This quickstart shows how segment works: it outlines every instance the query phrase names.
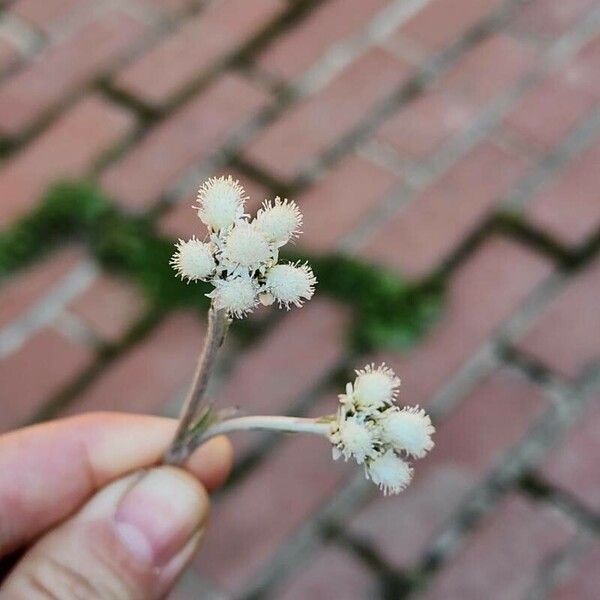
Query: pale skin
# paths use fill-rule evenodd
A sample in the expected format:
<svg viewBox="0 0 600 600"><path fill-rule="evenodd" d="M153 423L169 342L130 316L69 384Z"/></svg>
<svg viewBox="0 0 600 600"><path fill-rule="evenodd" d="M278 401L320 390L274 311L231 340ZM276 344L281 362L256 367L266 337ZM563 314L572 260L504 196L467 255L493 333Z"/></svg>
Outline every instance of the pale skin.
<svg viewBox="0 0 600 600"><path fill-rule="evenodd" d="M3 578L0 584L0 599L20 600L73 599L157 599L165 597L198 548L209 511L209 493L224 482L232 468L232 448L225 437L215 437L197 449L183 467L157 466L177 427L176 421L164 418L110 413L97 413L38 425L0 436L0 568Z"/></svg>

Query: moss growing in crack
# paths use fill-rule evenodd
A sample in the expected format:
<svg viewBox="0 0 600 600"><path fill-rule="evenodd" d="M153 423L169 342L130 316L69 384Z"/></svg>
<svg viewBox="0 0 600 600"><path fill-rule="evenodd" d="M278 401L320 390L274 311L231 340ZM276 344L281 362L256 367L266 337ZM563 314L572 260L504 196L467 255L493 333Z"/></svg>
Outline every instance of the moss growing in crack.
<svg viewBox="0 0 600 600"><path fill-rule="evenodd" d="M149 219L123 213L94 186L86 183L61 183L52 187L38 207L29 215L6 231L0 233L0 279L35 260L44 252L69 239L77 239L87 244L91 252L103 267L132 279L138 284L154 308L162 312L185 307L206 311L209 301L204 295L210 287L206 284L187 285L175 277L169 263L173 248L172 241L158 235ZM351 332L354 348L364 350L383 347L406 348L416 341L436 318L441 308L442 286L434 282L411 285L394 274L357 260L337 255L315 256L286 256L287 260L305 259L309 261L319 281L319 291L351 307L354 312Z"/></svg>

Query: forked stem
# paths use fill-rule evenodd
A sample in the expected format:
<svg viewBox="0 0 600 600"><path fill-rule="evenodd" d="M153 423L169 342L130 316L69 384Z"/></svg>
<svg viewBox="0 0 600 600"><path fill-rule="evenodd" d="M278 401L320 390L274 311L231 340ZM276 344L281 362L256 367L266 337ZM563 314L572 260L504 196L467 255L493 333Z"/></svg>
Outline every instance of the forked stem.
<svg viewBox="0 0 600 600"><path fill-rule="evenodd" d="M216 310L212 304L208 314L208 326L207 333L202 350L199 357L192 384L182 408L179 423L173 440L163 459L164 463L176 465L183 464L195 449L190 429L199 415L205 395L210 375L213 369L218 350L223 343L229 323L227 315L225 310Z"/></svg>

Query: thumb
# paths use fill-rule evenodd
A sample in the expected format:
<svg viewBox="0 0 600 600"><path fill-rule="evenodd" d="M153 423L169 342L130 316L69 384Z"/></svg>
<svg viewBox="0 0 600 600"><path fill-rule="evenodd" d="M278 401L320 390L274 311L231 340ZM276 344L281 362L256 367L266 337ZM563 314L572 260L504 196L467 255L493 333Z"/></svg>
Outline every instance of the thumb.
<svg viewBox="0 0 600 600"><path fill-rule="evenodd" d="M163 466L136 473L116 481L99 492L73 517L44 536L30 549L4 583L0 596L13 599L61 598L112 599L126 600L163 598L191 558L198 544L209 507L208 496L199 482L184 470Z"/></svg>

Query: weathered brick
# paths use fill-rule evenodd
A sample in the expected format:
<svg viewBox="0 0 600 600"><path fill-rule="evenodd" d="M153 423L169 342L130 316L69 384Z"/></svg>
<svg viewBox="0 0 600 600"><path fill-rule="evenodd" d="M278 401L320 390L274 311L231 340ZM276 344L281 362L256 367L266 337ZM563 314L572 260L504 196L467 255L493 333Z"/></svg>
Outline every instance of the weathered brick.
<svg viewBox="0 0 600 600"><path fill-rule="evenodd" d="M465 33L488 15L502 3L498 0L435 0L424 4L426 5L398 29L391 39L391 44L395 45L407 41L416 46L425 56L433 52L437 52L450 44L458 41Z"/></svg>
<svg viewBox="0 0 600 600"><path fill-rule="evenodd" d="M277 596L278 600L296 600L337 598L347 600L360 600L377 597L377 588L378 582L374 572L363 562L358 559L350 552L334 546L330 546L311 554L308 565L303 568L287 582Z"/></svg>
<svg viewBox="0 0 600 600"><path fill-rule="evenodd" d="M552 268L548 261L521 245L498 236L492 236L464 263L453 274L446 293L444 312L440 320L414 349L406 353L396 353L388 352L376 358L386 360L403 378L403 397L412 404L426 405L442 387L509 316L515 312L522 303L551 272Z"/></svg>
<svg viewBox="0 0 600 600"><path fill-rule="evenodd" d="M0 398L2 405L2 415L0 419L0 429L5 430L22 425L28 419L48 400L72 381L92 361L92 353L90 349L65 338L53 330L44 329L28 340L19 350L0 361Z"/></svg>
<svg viewBox="0 0 600 600"><path fill-rule="evenodd" d="M310 162L332 145L342 136L354 127L407 78L410 71L408 66L381 49L376 48L368 51L346 68L319 92L305 99L292 108L249 143L245 154L250 161L284 180L292 179L308 166Z"/></svg>
<svg viewBox="0 0 600 600"><path fill-rule="evenodd" d="M486 140L479 144L440 178L409 203L399 209L395 215L370 237L363 252L369 258L386 265L400 269L407 277L415 278L425 276L437 268L486 218L522 173L526 164L522 158Z"/></svg>
<svg viewBox="0 0 600 600"><path fill-rule="evenodd" d="M131 17L119 11L110 11L78 30L70 37L56 45L47 47L28 67L18 72L0 87L0 130L7 135L14 136L29 127L47 111L53 108L63 99L104 72L138 40L144 29L142 25Z"/></svg>
<svg viewBox="0 0 600 600"><path fill-rule="evenodd" d="M583 89L592 94L598 99L600 99L600 35L597 35L591 39L577 55L574 62L574 68L570 70L569 77Z"/></svg>
<svg viewBox="0 0 600 600"><path fill-rule="evenodd" d="M21 18L45 33L51 32L54 27L59 24L66 18L78 13L91 9L94 4L92 0L45 0L41 2L38 0L18 0L10 6L10 12Z"/></svg>
<svg viewBox="0 0 600 600"><path fill-rule="evenodd" d="M9 68L18 61L20 53L19 51L12 41L3 37L0 40L0 75L4 74L4 71Z"/></svg>
<svg viewBox="0 0 600 600"><path fill-rule="evenodd" d="M581 418L574 424L561 442L550 453L541 470L544 477L552 484L566 491L577 499L592 511L597 513L600 508L600 475L598 471L596 459L600 452L600 396L592 399Z"/></svg>
<svg viewBox="0 0 600 600"><path fill-rule="evenodd" d="M301 75L317 63L333 47L365 26L365 23L387 4L386 0L331 0L318 6L292 30L286 32L269 45L257 60L258 65L266 71L282 79L291 80Z"/></svg>
<svg viewBox="0 0 600 600"><path fill-rule="evenodd" d="M282 10L285 4L279 0L255 0L252 5L252 10L247 10L245 0L224 0L210 4L195 18L188 21L172 35L128 66L117 77L115 83L119 88L151 105L160 105L165 103L182 90L191 82L200 78L266 27Z"/></svg>
<svg viewBox="0 0 600 600"><path fill-rule="evenodd" d="M570 378L575 378L588 366L595 362L600 356L600 339L598 335L598 323L600 323L600 306L598 302L600 291L600 260L596 260L591 266L571 280L567 286L546 308L533 323L524 337L517 345L519 349L558 373Z"/></svg>
<svg viewBox="0 0 600 600"><path fill-rule="evenodd" d="M103 372L100 376L67 411L69 414L100 410L111 410L146 413L161 413L167 404L177 399L177 396L185 391L189 385L204 336L204 328L195 315L181 313L170 316L146 338Z"/></svg>
<svg viewBox="0 0 600 600"><path fill-rule="evenodd" d="M106 152L122 139L131 129L133 121L129 114L98 96L90 96L81 101L59 119L30 145L5 163L0 171L0 196L3 200L0 204L0 224L4 227L30 210L50 184L65 177L74 177L82 175Z"/></svg>
<svg viewBox="0 0 600 600"><path fill-rule="evenodd" d="M376 134L378 140L391 146L398 153L401 160L410 161L420 160L430 155L449 139L463 130L471 123L477 111L467 102L448 93L432 90L426 92L409 104L404 106L394 115L383 123Z"/></svg>
<svg viewBox="0 0 600 600"><path fill-rule="evenodd" d="M195 212L191 207L196 203L196 193L188 195L179 202L160 219L159 226L160 232L173 239L187 239L194 235L198 237L205 234L206 228L196 216ZM215 176L224 175L229 175L238 180L245 190L249 198L246 202L245 209L247 213L254 214L263 201L270 196L265 187L232 169L226 169L215 174Z"/></svg>
<svg viewBox="0 0 600 600"><path fill-rule="evenodd" d="M501 598L507 600L517 600L524 597L554 554L563 549L575 531L573 524L556 509L543 505L538 505L520 496L513 495L503 502L498 510L485 520L470 538L466 540L465 545L434 580L431 588L422 595L423 600L455 600L480 600L484 598Z"/></svg>
<svg viewBox="0 0 600 600"><path fill-rule="evenodd" d="M580 89L569 77L569 69L564 71L548 76L520 99L506 118L505 124L511 132L515 132L529 142L545 151L549 151L562 140L568 133L584 116L590 112L596 103L595 98L590 94Z"/></svg>
<svg viewBox="0 0 600 600"><path fill-rule="evenodd" d="M594 0L571 0L567 3L554 0L532 0L534 1L523 4L514 20L514 27L519 31L542 37L551 38L557 37L564 33L579 21L584 18L588 11L593 8L595 4Z"/></svg>
<svg viewBox="0 0 600 600"><path fill-rule="evenodd" d="M246 582L268 563L270 558L284 541L313 514L316 509L337 489L348 474L348 465L332 462L330 446L328 440L303 436L297 436L285 441L260 464L253 473L227 495L216 503L206 533L204 550L199 556L197 567L201 574L229 591L241 591Z"/></svg>
<svg viewBox="0 0 600 600"><path fill-rule="evenodd" d="M84 321L89 328L102 340L108 342L116 342L121 338L142 314L145 307L145 303L139 290L132 284L122 279L102 274L91 286L68 307L70 311Z"/></svg>
<svg viewBox="0 0 600 600"><path fill-rule="evenodd" d="M547 596L549 600L596 600L600 586L600 570L597 568L600 563L600 543L594 542L573 571L561 579L556 588Z"/></svg>
<svg viewBox="0 0 600 600"><path fill-rule="evenodd" d="M349 233L378 205L389 195L399 180L392 172L356 155L350 155L333 168L315 185L297 199L304 216L303 232L298 241L298 245L313 252L328 252L334 250L344 236Z"/></svg>
<svg viewBox="0 0 600 600"><path fill-rule="evenodd" d="M14 319L19 317L38 303L55 283L68 273L82 258L82 254L79 249L68 247L33 265L4 282L0 288L0 328L8 324Z"/></svg>
<svg viewBox="0 0 600 600"><path fill-rule="evenodd" d="M531 46L501 33L486 38L468 51L441 79L439 85L440 89L447 90L475 106L483 106L493 100L497 95L507 91L527 74L535 62L535 54Z"/></svg>
<svg viewBox="0 0 600 600"><path fill-rule="evenodd" d="M435 446L426 459L415 462L415 479L401 496L392 500L378 496L352 520L351 532L375 544L378 550L390 564L400 568L412 567L444 524L458 509L470 491L492 469L501 463L507 451L523 438L534 420L540 416L545 404L539 390L523 377L506 370L502 370L489 377L464 399L448 419L441 423L436 423ZM402 403L413 404L414 400L402 392Z"/></svg>
<svg viewBox="0 0 600 600"><path fill-rule="evenodd" d="M152 130L119 162L110 167L104 174L101 180L103 187L120 202L131 209L148 208L159 196L186 169L215 153L231 134L267 103L268 95L238 75L226 74L213 84L199 96L194 98Z"/></svg>
<svg viewBox="0 0 600 600"><path fill-rule="evenodd" d="M526 206L525 213L528 219L538 227L542 229L566 246L575 247L582 245L595 234L600 223L600 202L598 202L598 191L600 184L600 173L597 167L600 162L600 141L595 141L593 145L571 162L555 181L543 188Z"/></svg>

